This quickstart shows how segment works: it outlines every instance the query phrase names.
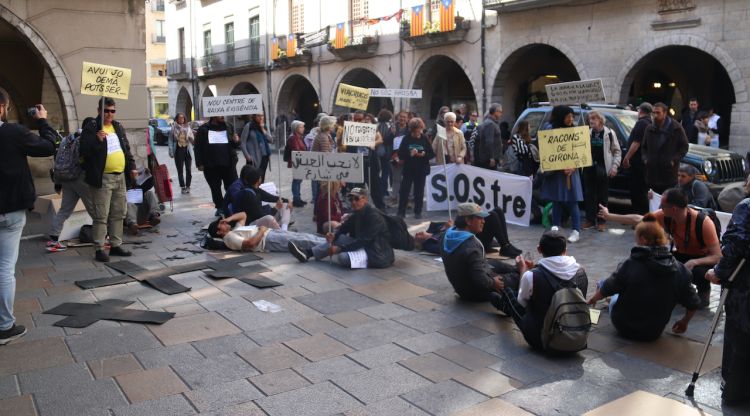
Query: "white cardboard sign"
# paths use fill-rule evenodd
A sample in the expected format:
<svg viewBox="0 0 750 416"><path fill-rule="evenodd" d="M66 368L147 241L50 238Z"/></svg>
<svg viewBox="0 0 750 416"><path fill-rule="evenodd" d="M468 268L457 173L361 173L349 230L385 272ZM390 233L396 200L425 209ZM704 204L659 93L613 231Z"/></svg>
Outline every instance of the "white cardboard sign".
<svg viewBox="0 0 750 416"><path fill-rule="evenodd" d="M293 179L325 181L342 181L356 183L364 183L363 158L362 154L356 153L333 153L298 151L293 151L292 156Z"/></svg>
<svg viewBox="0 0 750 416"><path fill-rule="evenodd" d="M593 103L605 103L606 99L601 78L588 80L577 81L553 84L549 84L545 86L549 102L553 105Z"/></svg>
<svg viewBox="0 0 750 416"><path fill-rule="evenodd" d="M246 95L218 96L214 97L203 97L202 102L203 116L206 118L214 116L231 116L253 114L263 114L262 97L260 94L248 94Z"/></svg>
<svg viewBox="0 0 750 416"><path fill-rule="evenodd" d="M350 121L344 121L344 130L343 135L344 143L349 146L365 146L370 147L374 146L376 140L377 126L376 124L354 122Z"/></svg>
<svg viewBox="0 0 750 416"><path fill-rule="evenodd" d="M422 89L397 89L375 88L370 88L370 98L377 97L401 98L416 99L422 99Z"/></svg>

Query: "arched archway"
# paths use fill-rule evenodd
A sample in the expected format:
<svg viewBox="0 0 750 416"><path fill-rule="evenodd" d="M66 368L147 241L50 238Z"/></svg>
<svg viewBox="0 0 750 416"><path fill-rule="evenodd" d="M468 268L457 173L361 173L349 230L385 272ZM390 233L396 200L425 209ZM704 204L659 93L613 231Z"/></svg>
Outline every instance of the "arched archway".
<svg viewBox="0 0 750 416"><path fill-rule="evenodd" d="M190 95L185 87L181 87L179 92L177 98L175 106L176 108L175 114L177 113L181 113L185 114L187 120L191 122L194 118L193 109L193 104Z"/></svg>
<svg viewBox="0 0 750 416"><path fill-rule="evenodd" d="M289 121L296 119L303 121L308 129L312 128L312 124L317 114L321 112L319 99L318 95L310 81L304 76L297 74L292 74L283 81L279 89L276 101L277 105L276 110L277 117L286 116Z"/></svg>
<svg viewBox="0 0 750 416"><path fill-rule="evenodd" d="M208 85L203 91L200 98L201 100L199 102L203 103L202 102L202 98L207 97L213 97L214 95L212 91ZM202 105L201 103L201 116L203 116L203 112Z"/></svg>
<svg viewBox="0 0 750 416"><path fill-rule="evenodd" d="M449 106L452 110L464 103L469 111L474 111L478 109L474 86L464 69L457 61L445 55L434 55L425 60L419 67L413 78L412 89L422 89L422 100L412 100L412 105L417 104L410 110L417 111L424 120L434 120L441 106Z"/></svg>
<svg viewBox="0 0 750 416"><path fill-rule="evenodd" d="M330 102L333 103L333 113L337 114L351 111L351 109L335 105L335 100L338 89L338 85L342 83L363 88L387 88L380 77L369 69L361 68L353 68L344 73L334 85ZM393 111L393 101L389 98L384 97L380 98L370 98L368 105L367 112L377 116L378 112L384 108Z"/></svg>
<svg viewBox="0 0 750 416"><path fill-rule="evenodd" d="M712 55L692 46L672 45L658 48L646 54L631 66L623 79L619 97L622 103L638 104L645 101L650 103L663 102L670 107L670 113L677 119L681 119L681 112L688 106L689 98L697 98L700 110L707 111L712 108L722 117L718 127L721 146L727 146L729 141L732 107L736 101L735 86L725 66Z"/></svg>
<svg viewBox="0 0 750 416"><path fill-rule="evenodd" d="M545 85L580 80L580 75L572 61L560 50L547 44L535 43L522 46L510 53L502 63L496 74L492 87L492 100L502 103L504 111L504 118L512 119L518 116L530 103L547 101Z"/></svg>
<svg viewBox="0 0 750 416"><path fill-rule="evenodd" d="M259 91L252 83L248 82L240 82L234 86L230 92L230 95L235 95L258 94ZM231 120L233 120L235 131L241 132L246 123L250 120L250 115L243 115L231 117Z"/></svg>

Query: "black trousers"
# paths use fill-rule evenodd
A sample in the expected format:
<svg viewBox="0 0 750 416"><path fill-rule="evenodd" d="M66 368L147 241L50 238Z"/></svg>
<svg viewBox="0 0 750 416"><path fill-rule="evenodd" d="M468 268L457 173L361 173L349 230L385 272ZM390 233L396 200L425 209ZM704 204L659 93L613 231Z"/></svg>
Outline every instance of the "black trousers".
<svg viewBox="0 0 750 416"><path fill-rule="evenodd" d="M730 289L727 300L726 318L724 336L722 367L722 377L724 382L722 398L729 401L750 401L750 389L748 385L750 381L750 334L742 321L749 319L745 316L740 316L742 309L730 307L731 303L736 300L731 297L748 296L748 292L734 292Z"/></svg>
<svg viewBox="0 0 750 416"><path fill-rule="evenodd" d="M225 191L238 178L236 170L234 166L216 166L214 167L208 167L204 168L204 176L210 188L213 202L218 210L223 207L223 193L221 187L223 181Z"/></svg>
<svg viewBox="0 0 750 416"><path fill-rule="evenodd" d="M407 203L412 186L414 187L414 211L415 215L420 215L422 212L425 187L426 175L412 174L414 173L405 171L403 173L400 191L398 211L399 215L405 215Z"/></svg>
<svg viewBox="0 0 750 416"><path fill-rule="evenodd" d="M608 205L609 189L609 180L605 167L601 165L595 165L583 169L584 201L585 215L587 220L591 223L597 223L598 205L600 204L606 207ZM599 223L604 223L604 219L599 219Z"/></svg>
<svg viewBox="0 0 750 416"><path fill-rule="evenodd" d="M365 167L364 168L365 183L366 183L370 193L370 199L377 208L382 210L386 208L383 199L383 193L380 184L380 160L376 157L369 156L364 158Z"/></svg>
<svg viewBox="0 0 750 416"><path fill-rule="evenodd" d="M630 194L632 209L636 214L644 215L649 212L648 189L645 180L645 172L642 165L631 165L629 181L630 189Z"/></svg>
<svg viewBox="0 0 750 416"><path fill-rule="evenodd" d="M697 266L692 269L692 283L696 286L698 294L710 292L711 288L711 285L709 281L705 279L705 273L714 266L708 266L700 265L702 266ZM685 254L674 252L673 254L676 259L684 264L688 261L694 259L701 258L701 256L693 256Z"/></svg>
<svg viewBox="0 0 750 416"><path fill-rule="evenodd" d="M259 172L260 170L261 178L261 183L265 182L265 177L267 169L269 164L270 158L269 156L262 156L261 159L260 165L258 168ZM281 185L279 183L278 187L280 188Z"/></svg>
<svg viewBox="0 0 750 416"><path fill-rule="evenodd" d="M483 230L476 235L484 247L486 253L492 247L492 240L497 240L501 247L506 246L509 242L506 222L504 213L501 208L496 208L489 212L489 216L485 218L485 222Z"/></svg>
<svg viewBox="0 0 750 416"><path fill-rule="evenodd" d="M190 187L192 178L191 170L192 158L190 153L188 147L180 147L176 147L174 156L176 168L177 168L179 184L181 188ZM184 176L183 175L183 166L185 171Z"/></svg>

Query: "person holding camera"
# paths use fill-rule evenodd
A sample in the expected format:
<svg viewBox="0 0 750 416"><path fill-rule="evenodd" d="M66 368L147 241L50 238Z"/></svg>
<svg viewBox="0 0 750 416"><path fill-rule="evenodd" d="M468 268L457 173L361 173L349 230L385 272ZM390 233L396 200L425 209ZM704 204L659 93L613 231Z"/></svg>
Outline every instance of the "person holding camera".
<svg viewBox="0 0 750 416"><path fill-rule="evenodd" d="M432 147L426 135L423 133L425 125L421 118L415 117L408 122L409 135L404 136L398 151L398 157L403 162L402 181L400 191L398 210L398 216L404 219L409 196L413 184L414 187L414 213L416 219L421 219L422 210L426 177L430 172L430 167L429 162L435 155Z"/></svg>
<svg viewBox="0 0 750 416"><path fill-rule="evenodd" d="M33 208L36 197L36 191L26 157L45 157L54 155L56 133L46 120L47 112L43 105L39 104L29 110L29 117L35 120L41 137L33 133L22 125L4 122L10 109L9 98L0 90L0 152L3 156L3 162L0 166L0 250L0 345L3 345L26 334L26 328L21 325L16 325L13 310L16 285L15 274L15 267L18 256L21 236L26 220L26 211Z"/></svg>

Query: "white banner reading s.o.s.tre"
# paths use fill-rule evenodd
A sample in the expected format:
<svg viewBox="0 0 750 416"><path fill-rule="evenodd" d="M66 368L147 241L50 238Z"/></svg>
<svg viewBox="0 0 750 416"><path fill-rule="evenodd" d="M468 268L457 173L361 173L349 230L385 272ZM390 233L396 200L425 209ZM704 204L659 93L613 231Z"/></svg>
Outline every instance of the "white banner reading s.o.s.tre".
<svg viewBox="0 0 750 416"><path fill-rule="evenodd" d="M260 94L248 94L246 95L220 96L212 97L202 97L202 104L203 116L207 118L214 116L231 116L253 114L263 114L262 98Z"/></svg>
<svg viewBox="0 0 750 416"><path fill-rule="evenodd" d="M528 177L493 171L463 164L448 164L446 168L448 178L446 179L443 165L432 166L426 182L427 211L447 210L449 197L451 209L455 209L457 204L465 202L473 202L488 211L500 207L505 213L506 222L528 227L530 220L530 211L532 195L532 181Z"/></svg>
<svg viewBox="0 0 750 416"><path fill-rule="evenodd" d="M342 181L356 183L360 183L364 182L363 166L363 158L362 154L356 153L332 153L300 151L293 151L291 156L293 172L293 179L325 181Z"/></svg>

